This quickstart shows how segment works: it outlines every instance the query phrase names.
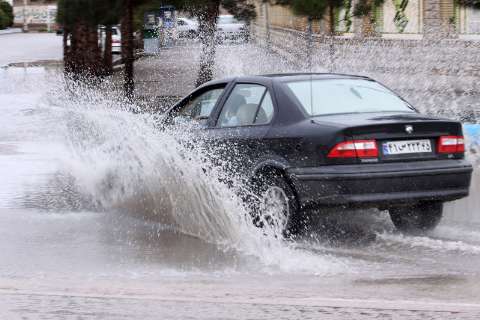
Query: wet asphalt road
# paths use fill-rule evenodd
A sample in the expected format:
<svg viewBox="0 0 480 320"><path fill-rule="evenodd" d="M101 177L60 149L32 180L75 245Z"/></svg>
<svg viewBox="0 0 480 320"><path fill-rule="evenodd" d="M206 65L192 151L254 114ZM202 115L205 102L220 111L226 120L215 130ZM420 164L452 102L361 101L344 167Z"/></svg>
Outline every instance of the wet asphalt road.
<svg viewBox="0 0 480 320"><path fill-rule="evenodd" d="M337 224L326 231L320 219L318 231L292 242L256 241L253 246L244 238L218 243L166 228L162 224L139 215L145 207L123 202L108 210L91 210L72 206L80 189L92 188L115 159L111 154L90 158L82 162L72 156L71 135L77 133L74 141L89 139L91 134L117 147L113 153L137 156L147 151L132 136L141 134L118 124L119 115L111 116L98 100L87 100L95 108L87 114L81 111L68 113L68 118L58 117L72 103L61 98L61 91L51 90L58 79L56 73L39 68L0 69L0 108L4 115L0 120L0 318L9 319L318 319L480 319L480 250L479 179L475 175L471 198L449 205L444 220L436 231L425 235L405 236L395 232L386 214L377 212L335 213ZM81 126L68 130L71 117L78 117ZM196 198L193 205L208 206L209 199ZM118 175L130 177L123 167L116 167ZM171 159L160 150L151 150L160 157ZM142 162L145 177L149 176L148 163ZM146 194L138 193L135 200L144 200ZM128 118L132 126L143 122ZM238 208L232 206L229 213L235 213ZM57 52L44 55L54 58ZM190 183L179 187L188 190ZM94 130L97 123L102 134ZM195 224L195 219L183 222ZM220 211L211 214L225 214Z"/></svg>

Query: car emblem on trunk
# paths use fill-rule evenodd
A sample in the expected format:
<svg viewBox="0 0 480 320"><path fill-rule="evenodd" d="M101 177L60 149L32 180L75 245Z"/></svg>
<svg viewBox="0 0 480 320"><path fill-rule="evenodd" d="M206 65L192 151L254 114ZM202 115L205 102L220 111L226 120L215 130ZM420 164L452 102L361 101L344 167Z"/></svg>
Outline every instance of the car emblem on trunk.
<svg viewBox="0 0 480 320"><path fill-rule="evenodd" d="M408 125L405 126L405 130L408 134L412 134L414 130L413 127L414 126Z"/></svg>

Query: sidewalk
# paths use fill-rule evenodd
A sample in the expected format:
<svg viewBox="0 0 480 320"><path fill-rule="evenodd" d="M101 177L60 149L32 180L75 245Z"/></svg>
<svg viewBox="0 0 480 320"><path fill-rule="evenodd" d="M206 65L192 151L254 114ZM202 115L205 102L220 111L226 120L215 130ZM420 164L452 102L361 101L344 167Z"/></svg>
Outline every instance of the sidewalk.
<svg viewBox="0 0 480 320"><path fill-rule="evenodd" d="M175 100L186 95L194 89L199 70L199 64L201 48L198 44L193 44L162 50L158 55L143 57L135 62L135 73L136 95L146 100L155 101ZM214 75L215 79L243 75L254 75L270 73L293 71L293 67L290 66L277 55L269 54L263 49L252 44L234 45L222 45L217 48Z"/></svg>
<svg viewBox="0 0 480 320"><path fill-rule="evenodd" d="M1 50L0 57L0 66L5 66L14 63L29 63L39 61L58 61L63 59L62 37L60 37L50 33L15 33L7 35L0 36L0 46Z"/></svg>
<svg viewBox="0 0 480 320"><path fill-rule="evenodd" d="M22 31L22 29L20 28L6 28L8 29L0 30L0 35L3 35L17 33L21 33Z"/></svg>

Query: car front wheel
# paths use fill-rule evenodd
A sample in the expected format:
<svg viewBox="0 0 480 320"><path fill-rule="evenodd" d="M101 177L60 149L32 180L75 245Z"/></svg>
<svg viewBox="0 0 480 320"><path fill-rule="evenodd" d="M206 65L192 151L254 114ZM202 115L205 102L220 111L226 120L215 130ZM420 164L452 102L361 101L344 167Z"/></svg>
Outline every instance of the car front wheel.
<svg viewBox="0 0 480 320"><path fill-rule="evenodd" d="M389 211L392 222L397 229L403 232L420 232L432 230L439 224L443 214L443 203L439 202L428 202L415 205L390 208Z"/></svg>

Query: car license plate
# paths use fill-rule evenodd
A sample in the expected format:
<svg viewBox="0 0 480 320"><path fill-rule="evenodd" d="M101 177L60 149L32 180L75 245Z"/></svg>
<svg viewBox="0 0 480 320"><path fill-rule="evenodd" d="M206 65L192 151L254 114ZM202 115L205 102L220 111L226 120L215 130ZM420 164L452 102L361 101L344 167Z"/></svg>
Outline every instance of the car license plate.
<svg viewBox="0 0 480 320"><path fill-rule="evenodd" d="M383 154L386 155L413 154L411 153L431 153L432 149L430 140L425 139L423 140L415 140L399 141L395 141L387 142L383 144Z"/></svg>

